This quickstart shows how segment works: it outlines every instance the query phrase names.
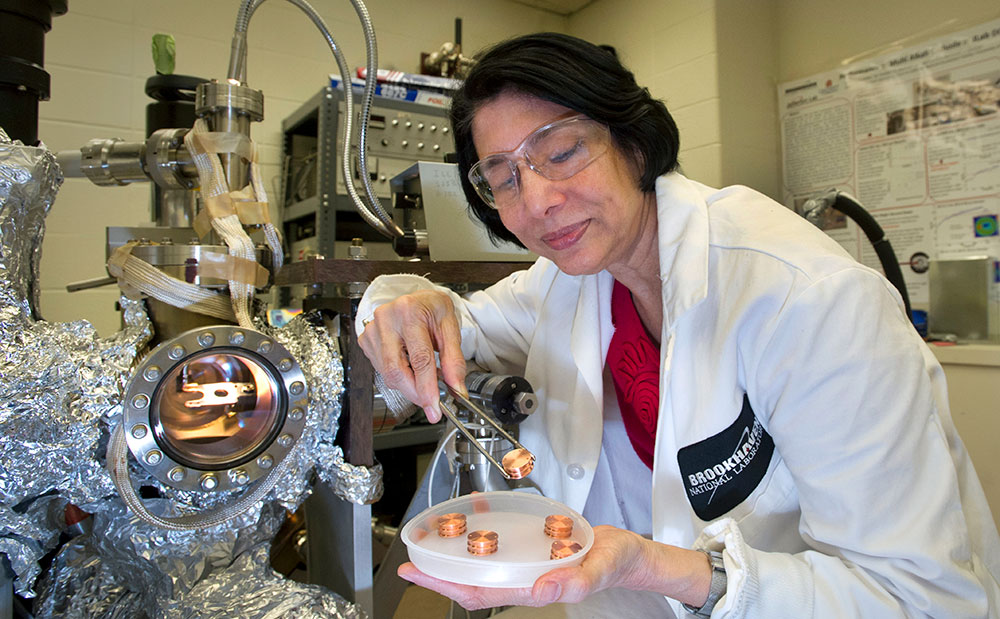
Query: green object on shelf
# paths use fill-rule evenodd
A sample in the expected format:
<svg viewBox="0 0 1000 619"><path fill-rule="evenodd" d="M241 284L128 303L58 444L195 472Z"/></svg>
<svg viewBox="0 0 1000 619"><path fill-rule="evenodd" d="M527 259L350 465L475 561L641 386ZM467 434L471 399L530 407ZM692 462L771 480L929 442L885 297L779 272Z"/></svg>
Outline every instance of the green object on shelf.
<svg viewBox="0 0 1000 619"><path fill-rule="evenodd" d="M154 34L152 38L152 53L155 69L157 73L166 75L173 74L175 68L176 46L174 38L168 34Z"/></svg>

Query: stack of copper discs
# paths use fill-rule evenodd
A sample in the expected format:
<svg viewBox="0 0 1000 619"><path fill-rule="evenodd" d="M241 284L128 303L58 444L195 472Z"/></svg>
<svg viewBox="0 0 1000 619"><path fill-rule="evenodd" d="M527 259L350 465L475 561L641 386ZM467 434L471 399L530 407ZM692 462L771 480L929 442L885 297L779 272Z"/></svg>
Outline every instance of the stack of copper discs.
<svg viewBox="0 0 1000 619"><path fill-rule="evenodd" d="M513 479L521 479L530 474L533 469L534 461L534 457L532 453L525 449L521 448L510 451L502 457L502 465L507 474Z"/></svg>
<svg viewBox="0 0 1000 619"><path fill-rule="evenodd" d="M546 535L552 538L561 539L569 538L573 530L573 521L570 517L562 515L550 515L545 518L545 526L544 530Z"/></svg>
<svg viewBox="0 0 1000 619"><path fill-rule="evenodd" d="M570 556L582 550L582 546L577 542L570 540L557 540L552 543L550 553L550 560L562 559Z"/></svg>
<svg viewBox="0 0 1000 619"><path fill-rule="evenodd" d="M496 532L485 530L480 530L469 533L468 538L468 552L474 555L488 555L496 552L498 548L498 536Z"/></svg>
<svg viewBox="0 0 1000 619"><path fill-rule="evenodd" d="M461 513L449 513L438 517L438 536L447 538L456 537L464 533L467 529L466 515Z"/></svg>

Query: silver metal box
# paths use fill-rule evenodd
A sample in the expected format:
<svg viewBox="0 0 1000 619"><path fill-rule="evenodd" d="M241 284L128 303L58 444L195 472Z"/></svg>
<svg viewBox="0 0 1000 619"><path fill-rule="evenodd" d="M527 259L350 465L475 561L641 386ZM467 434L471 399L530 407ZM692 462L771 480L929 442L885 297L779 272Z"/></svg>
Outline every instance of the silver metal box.
<svg viewBox="0 0 1000 619"><path fill-rule="evenodd" d="M928 315L928 332L933 335L954 334L959 340L1000 342L1000 266L996 258L983 256L952 260L935 260L930 262L929 279L930 305Z"/></svg>

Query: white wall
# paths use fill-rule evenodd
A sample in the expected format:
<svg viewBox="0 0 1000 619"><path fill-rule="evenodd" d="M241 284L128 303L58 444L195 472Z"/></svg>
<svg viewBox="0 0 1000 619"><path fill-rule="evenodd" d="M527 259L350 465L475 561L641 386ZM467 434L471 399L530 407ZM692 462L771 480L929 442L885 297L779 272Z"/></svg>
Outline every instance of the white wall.
<svg viewBox="0 0 1000 619"><path fill-rule="evenodd" d="M770 0L741 1L719 0L598 0L570 17L569 32L592 41L615 46L625 64L634 70L638 82L648 87L654 96L664 100L679 126L681 141L680 162L685 175L713 186L745 183L773 196L778 196L775 86L777 67L776 59L774 2Z"/></svg>
<svg viewBox="0 0 1000 619"><path fill-rule="evenodd" d="M597 0L569 18L569 32L596 43L613 45L624 64L634 71L638 83L647 87L654 96L663 100L678 124L681 138L680 161L686 174L707 183L717 185L721 182L721 151L718 47L716 37L716 2L712 0Z"/></svg>
<svg viewBox="0 0 1000 619"><path fill-rule="evenodd" d="M130 141L144 138L146 96L143 91L145 80L154 73L149 46L153 33L171 33L177 41L177 73L225 79L238 0L69 0L69 13L54 19L52 31L46 37L46 68L52 76L51 100L40 104L39 136L52 151L78 148L92 138L119 137ZM85 179L67 179L48 217L41 269L41 311L48 321L88 320L106 337L118 329L117 286L74 293L65 292L66 283L104 276L104 227L148 224L149 185L144 183L117 188L98 188ZM265 120L253 128L251 136L263 146L262 160L264 176L276 187L279 170L281 121L323 86L329 73L337 71L333 58L319 32L297 8L276 0L262 5L249 27L248 85L265 93ZM516 34L545 30L566 31L567 18L503 0L369 0L368 7L376 30L381 67L417 72L421 53L436 51L443 42L453 40L455 16L463 18L463 43L471 51ZM364 65L364 38L352 5L346 0L313 0L312 5L323 15L352 68Z"/></svg>
<svg viewBox="0 0 1000 619"><path fill-rule="evenodd" d="M774 198L780 197L780 145L777 109L777 91L778 51L774 43L777 37L776 4L770 0L739 1L718 0L716 24L719 54L719 74L721 162L720 186L742 184L750 186Z"/></svg>

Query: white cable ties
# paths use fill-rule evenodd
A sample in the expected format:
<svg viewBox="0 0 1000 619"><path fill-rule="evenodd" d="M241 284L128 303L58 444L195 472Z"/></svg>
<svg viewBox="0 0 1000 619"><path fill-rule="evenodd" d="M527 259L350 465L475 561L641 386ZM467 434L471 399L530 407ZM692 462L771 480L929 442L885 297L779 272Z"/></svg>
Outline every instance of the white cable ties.
<svg viewBox="0 0 1000 619"><path fill-rule="evenodd" d="M121 280L145 295L173 306L226 320L233 320L234 314L228 298L220 294L180 280L168 275L144 261L133 256L123 264Z"/></svg>
<svg viewBox="0 0 1000 619"><path fill-rule="evenodd" d="M272 263L273 273L277 273L283 265L283 251L280 233L274 224L269 221L263 227L266 242L272 253ZM254 159L251 163L250 172L251 184L257 201L265 205L265 208L269 208L269 201L259 164L258 145L254 142Z"/></svg>

